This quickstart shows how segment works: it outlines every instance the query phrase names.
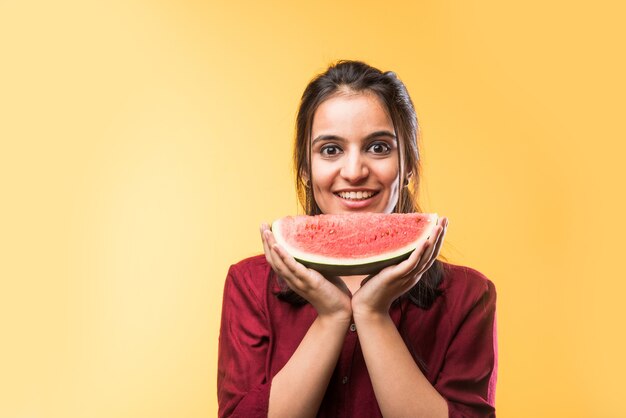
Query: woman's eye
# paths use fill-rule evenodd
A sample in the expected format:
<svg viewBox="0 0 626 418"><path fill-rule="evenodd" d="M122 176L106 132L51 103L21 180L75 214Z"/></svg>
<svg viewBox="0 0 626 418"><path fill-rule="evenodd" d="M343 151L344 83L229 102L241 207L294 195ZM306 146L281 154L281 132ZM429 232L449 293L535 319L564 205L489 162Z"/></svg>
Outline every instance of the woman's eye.
<svg viewBox="0 0 626 418"><path fill-rule="evenodd" d="M325 145L321 150L321 154L327 156L332 156L336 155L340 153L340 149L337 146L333 145Z"/></svg>
<svg viewBox="0 0 626 418"><path fill-rule="evenodd" d="M376 154L386 154L390 152L391 148L388 144L384 143L373 143L369 148L370 151Z"/></svg>

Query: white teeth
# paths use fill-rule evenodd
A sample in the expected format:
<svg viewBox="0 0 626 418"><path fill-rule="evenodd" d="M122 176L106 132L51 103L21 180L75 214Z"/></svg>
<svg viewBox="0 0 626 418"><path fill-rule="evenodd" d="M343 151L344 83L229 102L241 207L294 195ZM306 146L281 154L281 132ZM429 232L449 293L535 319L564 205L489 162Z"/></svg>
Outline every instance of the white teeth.
<svg viewBox="0 0 626 418"><path fill-rule="evenodd" d="M336 193L342 198L352 200L362 200L367 199L371 197L375 194L374 192L366 191L359 191L357 192L342 192Z"/></svg>

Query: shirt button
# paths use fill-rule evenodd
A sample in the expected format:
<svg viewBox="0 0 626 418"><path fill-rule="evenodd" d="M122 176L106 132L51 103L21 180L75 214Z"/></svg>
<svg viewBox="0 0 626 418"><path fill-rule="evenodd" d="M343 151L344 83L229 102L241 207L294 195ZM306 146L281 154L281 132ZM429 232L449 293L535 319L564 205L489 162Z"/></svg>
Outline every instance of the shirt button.
<svg viewBox="0 0 626 418"><path fill-rule="evenodd" d="M344 376L342 379L342 384L346 384L348 381L348 376Z"/></svg>
<svg viewBox="0 0 626 418"><path fill-rule="evenodd" d="M354 332L355 330L356 332L356 326L353 322L351 325L350 323L350 331Z"/></svg>

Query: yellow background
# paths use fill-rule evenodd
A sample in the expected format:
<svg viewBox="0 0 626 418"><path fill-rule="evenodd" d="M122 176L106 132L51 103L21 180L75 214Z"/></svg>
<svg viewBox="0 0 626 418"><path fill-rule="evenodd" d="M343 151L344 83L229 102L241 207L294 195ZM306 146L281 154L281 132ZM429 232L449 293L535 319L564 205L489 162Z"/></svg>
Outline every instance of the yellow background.
<svg viewBox="0 0 626 418"><path fill-rule="evenodd" d="M424 167L422 201L425 209L450 216L450 227L444 252L450 261L473 266L491 278L497 286L500 359L497 405L501 417L623 417L625 293L623 268L625 117L624 7L620 1L388 1L244 2L115 0L96 2L78 0L38 1L0 0L0 417L204 417L216 414L216 353L222 286L229 264L261 251L257 228L260 223L297 211L290 164L294 118L298 99L308 80L336 58L361 59L400 75L412 94L422 124Z"/></svg>

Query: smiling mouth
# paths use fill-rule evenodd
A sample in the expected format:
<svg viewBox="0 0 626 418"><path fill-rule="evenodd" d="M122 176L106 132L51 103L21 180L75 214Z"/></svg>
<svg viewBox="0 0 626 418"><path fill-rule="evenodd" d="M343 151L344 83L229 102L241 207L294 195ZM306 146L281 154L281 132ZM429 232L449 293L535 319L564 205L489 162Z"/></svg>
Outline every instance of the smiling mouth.
<svg viewBox="0 0 626 418"><path fill-rule="evenodd" d="M343 199L356 201L369 199L379 193L378 192L366 191L352 191L348 192L338 192L334 194Z"/></svg>

